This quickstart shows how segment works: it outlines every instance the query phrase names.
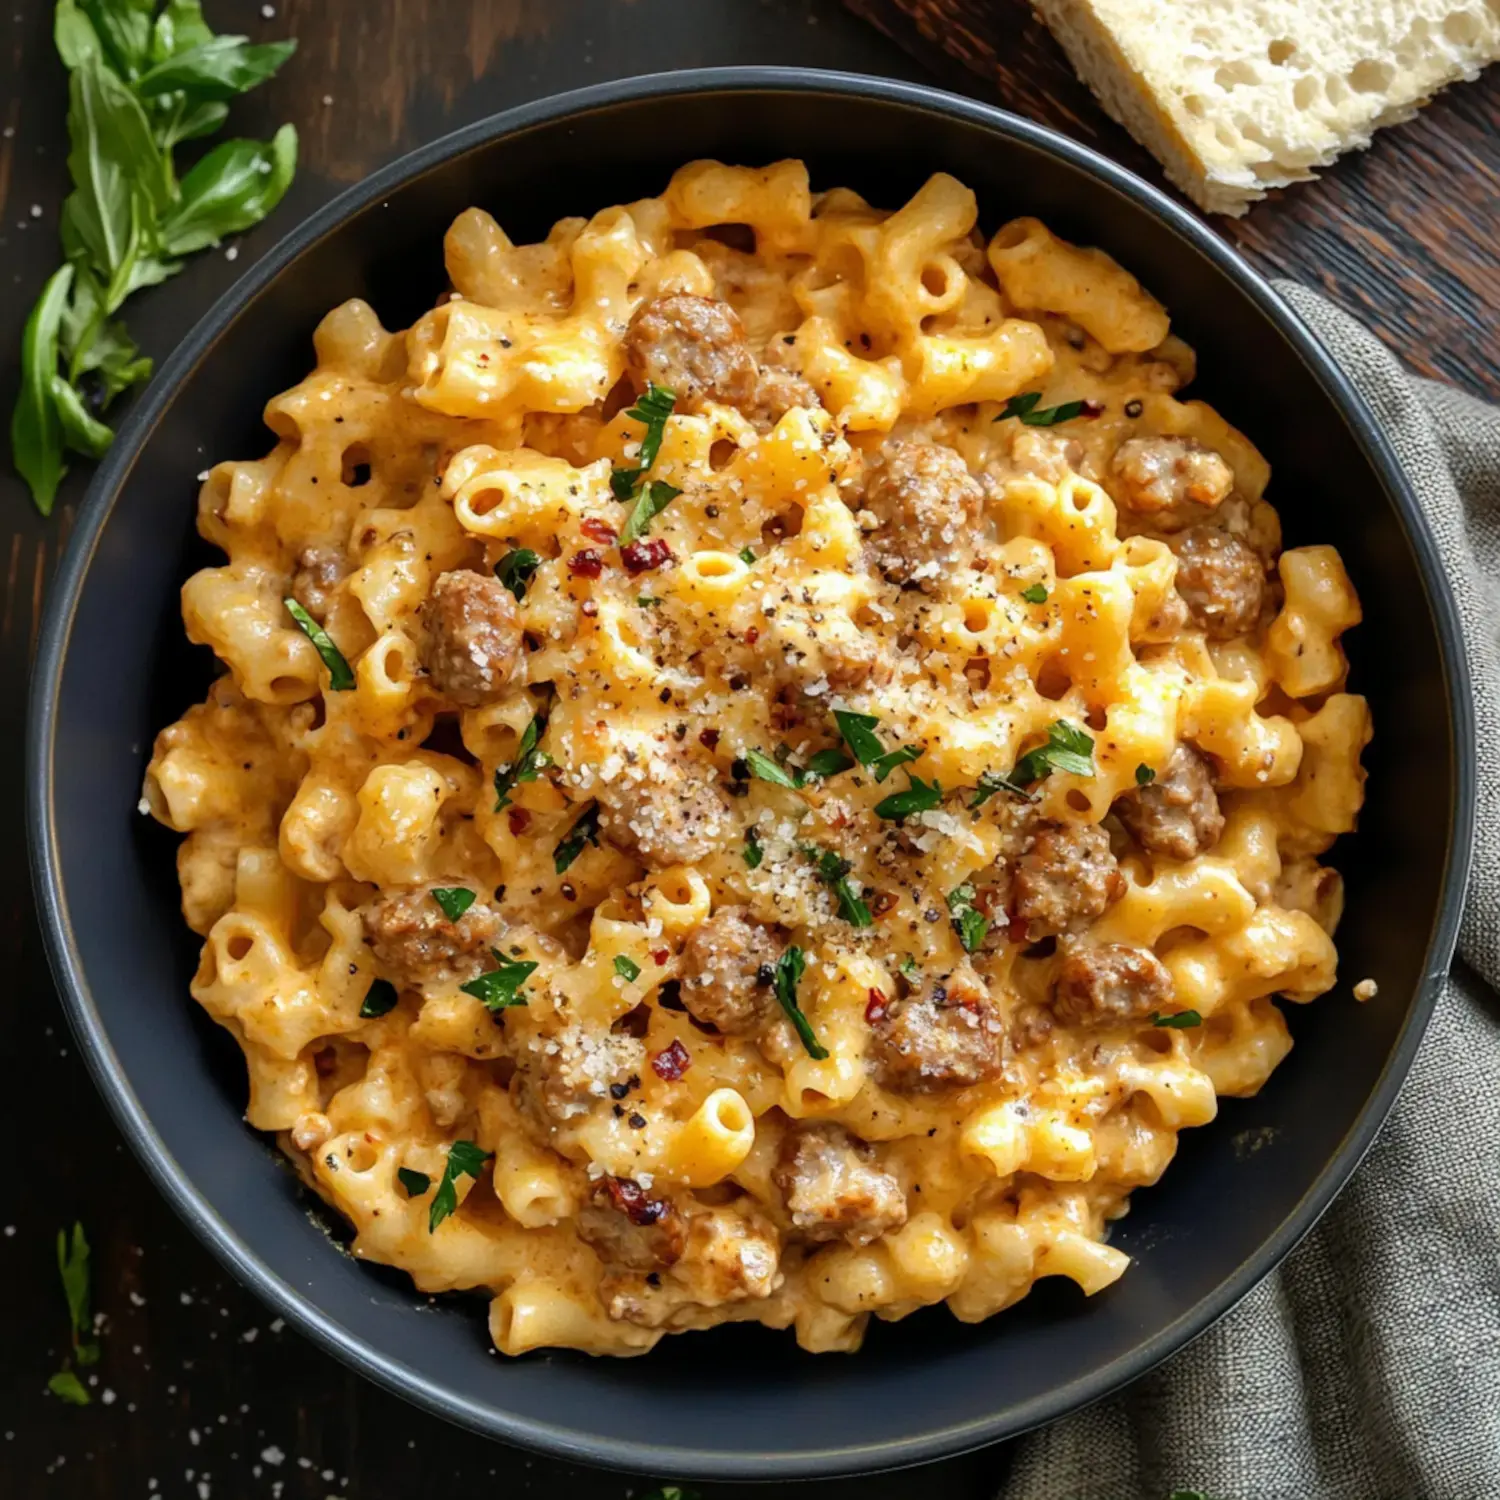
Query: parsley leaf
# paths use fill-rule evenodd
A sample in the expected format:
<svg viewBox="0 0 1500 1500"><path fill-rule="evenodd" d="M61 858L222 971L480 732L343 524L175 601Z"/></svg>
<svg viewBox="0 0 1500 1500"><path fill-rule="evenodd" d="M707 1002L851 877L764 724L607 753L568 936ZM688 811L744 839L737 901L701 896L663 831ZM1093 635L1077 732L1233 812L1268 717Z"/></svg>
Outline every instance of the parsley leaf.
<svg viewBox="0 0 1500 1500"><path fill-rule="evenodd" d="M741 560L748 565L752 565L757 561L757 557L753 550L748 546L741 549L738 555Z"/></svg>
<svg viewBox="0 0 1500 1500"><path fill-rule="evenodd" d="M667 418L672 414L676 398L672 391L648 383L647 391L625 414L646 426L638 454L638 466L631 468L616 469L611 476L612 490L618 499L625 500L630 498L640 477L650 469L659 451ZM635 537L621 535L621 543L629 542Z"/></svg>
<svg viewBox="0 0 1500 1500"><path fill-rule="evenodd" d="M743 855L744 861L747 867L753 870L760 866L764 856L764 852L759 840L757 830L752 826L747 832L745 837Z"/></svg>
<svg viewBox="0 0 1500 1500"><path fill-rule="evenodd" d="M968 804L970 810L978 809L999 792L1003 791L1029 802L1039 801L1039 794L1032 792L1011 778L1001 774L987 771L979 777L974 798Z"/></svg>
<svg viewBox="0 0 1500 1500"><path fill-rule="evenodd" d="M449 1147L446 1166L438 1188L433 1198L429 1215L429 1233L435 1232L436 1228L457 1210L457 1184L460 1177L465 1175L476 1179L484 1164L492 1154L481 1150L475 1143L467 1140L456 1140Z"/></svg>
<svg viewBox="0 0 1500 1500"><path fill-rule="evenodd" d="M1143 763L1137 766L1134 774L1137 785L1143 787L1153 782L1156 776L1155 770Z"/></svg>
<svg viewBox="0 0 1500 1500"><path fill-rule="evenodd" d="M1165 1014L1155 1011L1150 1019L1149 1024L1153 1026L1174 1029L1194 1027L1202 1024L1202 1018L1199 1012L1190 1009L1178 1012Z"/></svg>
<svg viewBox="0 0 1500 1500"><path fill-rule="evenodd" d="M79 1365L92 1365L99 1357L98 1343L93 1340L93 1323L90 1308L90 1250L86 1236L80 1223L75 1222L70 1241L66 1231L58 1231L56 1247L57 1261L70 1316L72 1346Z"/></svg>
<svg viewBox="0 0 1500 1500"><path fill-rule="evenodd" d="M904 956L898 967L898 972L911 983L916 983L920 977L920 969L913 955L908 954Z"/></svg>
<svg viewBox="0 0 1500 1500"><path fill-rule="evenodd" d="M618 542L623 547L645 535L652 521L659 514L681 493L680 489L664 481L649 481L643 487L630 514L620 532Z"/></svg>
<svg viewBox="0 0 1500 1500"><path fill-rule="evenodd" d="M546 727L546 721L539 715L534 715L523 732L517 747L516 759L506 768L496 768L493 783L497 798L494 811L499 812L511 803L510 793L517 784L536 781L540 770L553 764L552 755L537 748L539 740Z"/></svg>
<svg viewBox="0 0 1500 1500"><path fill-rule="evenodd" d="M873 918L867 904L855 894L847 879L851 863L830 850L820 850L813 846L805 846L805 851L815 862L820 877L835 894L840 915L854 927L861 929L873 926Z"/></svg>
<svg viewBox="0 0 1500 1500"><path fill-rule="evenodd" d="M432 897L442 910L446 918L451 922L457 922L473 904L476 898L475 892L462 886L453 888L434 888L431 892Z"/></svg>
<svg viewBox="0 0 1500 1500"><path fill-rule="evenodd" d="M1041 398L1041 392L1030 392L1011 397L994 421L1000 421L1009 418L1017 418L1026 426L1052 426L1072 419L1089 412L1093 404L1087 400L1077 400L1066 402L1050 408L1037 408Z"/></svg>
<svg viewBox="0 0 1500 1500"><path fill-rule="evenodd" d="M874 716L836 710L834 714L841 736L861 765L872 771L877 784L882 783L894 768L920 758L925 752L921 747L904 747L887 752L873 729L879 720Z"/></svg>
<svg viewBox="0 0 1500 1500"><path fill-rule="evenodd" d="M990 928L990 922L974 907L975 889L971 884L965 883L954 888L946 897L946 903L952 916L953 925L966 952L973 953L981 946Z"/></svg>
<svg viewBox="0 0 1500 1500"><path fill-rule="evenodd" d="M523 600L532 577L540 565L541 557L532 549L520 548L507 553L495 566L496 576L518 601Z"/></svg>
<svg viewBox="0 0 1500 1500"><path fill-rule="evenodd" d="M784 765L778 759L751 748L745 752L744 759L754 777L772 784L796 790L803 789L810 780L822 780L851 769L855 762L840 749L827 749L816 752L809 759L805 768ZM785 756L784 746L777 756Z"/></svg>
<svg viewBox="0 0 1500 1500"><path fill-rule="evenodd" d="M612 962L616 973L630 983L638 979L641 972L640 966L627 956L618 954Z"/></svg>
<svg viewBox="0 0 1500 1500"><path fill-rule="evenodd" d="M492 1012L511 1007L526 1005L527 1000L520 987L538 966L535 961L506 961L495 949L490 950L498 967L459 986L462 991L476 997Z"/></svg>
<svg viewBox="0 0 1500 1500"><path fill-rule="evenodd" d="M599 808L594 802L576 819L566 835L555 847L554 856L555 874L562 875L582 853L586 843L599 847Z"/></svg>
<svg viewBox="0 0 1500 1500"><path fill-rule="evenodd" d="M1043 584L1037 583L1021 591L1021 598L1027 602L1038 605L1046 602L1049 596L1047 587Z"/></svg>
<svg viewBox="0 0 1500 1500"><path fill-rule="evenodd" d="M1028 784L1044 778L1055 771L1091 778L1095 775L1092 754L1094 742L1091 736L1066 720L1059 719L1049 725L1047 743L1028 752L1017 763L1012 777L1018 782Z"/></svg>
<svg viewBox="0 0 1500 1500"><path fill-rule="evenodd" d="M396 1174L399 1181L409 1197L418 1197L424 1195L430 1188L431 1180L429 1175L406 1167L399 1167Z"/></svg>
<svg viewBox="0 0 1500 1500"><path fill-rule="evenodd" d="M91 1398L77 1375L72 1370L66 1369L51 1376L47 1383L48 1391L68 1403L78 1406L85 1406L91 1403Z"/></svg>
<svg viewBox="0 0 1500 1500"><path fill-rule="evenodd" d="M802 950L795 945L789 947L778 960L775 968L774 987L776 997L782 1009L795 1028L807 1053L815 1060L825 1060L829 1054L818 1041L810 1023L797 1003L797 989L805 970L805 960Z"/></svg>
<svg viewBox="0 0 1500 1500"><path fill-rule="evenodd" d="M332 691L352 690L355 686L355 678L349 663L326 630L291 596L282 601L297 624L312 643L330 673L330 687Z"/></svg>
<svg viewBox="0 0 1500 1500"><path fill-rule="evenodd" d="M854 760L843 752L836 749L826 749L817 752L809 758L806 768L802 775L803 780L809 777L820 779L825 779L849 769L855 764Z"/></svg>
<svg viewBox="0 0 1500 1500"><path fill-rule="evenodd" d="M874 810L879 818L891 820L903 818L909 815L939 807L945 795L936 778L928 784L908 771L908 786L905 790L891 794L877 804Z"/></svg>
<svg viewBox="0 0 1500 1500"><path fill-rule="evenodd" d="M647 608L661 604L662 600L658 597L646 595L638 595L636 601L637 605L643 608Z"/></svg>
<svg viewBox="0 0 1500 1500"><path fill-rule="evenodd" d="M372 982L360 1007L359 1015L361 1019L374 1019L385 1015L395 1007L398 1001L397 991L389 981L377 978Z"/></svg>
<svg viewBox="0 0 1500 1500"><path fill-rule="evenodd" d="M801 784L771 757L756 749L750 749L745 752L744 759L753 776L769 783L791 789L798 789Z"/></svg>

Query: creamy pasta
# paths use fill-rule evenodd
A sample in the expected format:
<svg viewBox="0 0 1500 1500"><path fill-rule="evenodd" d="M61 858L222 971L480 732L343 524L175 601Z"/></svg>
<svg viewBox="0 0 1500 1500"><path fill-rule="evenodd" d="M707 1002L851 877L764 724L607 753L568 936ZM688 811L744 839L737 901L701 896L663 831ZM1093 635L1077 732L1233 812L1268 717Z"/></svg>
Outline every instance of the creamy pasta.
<svg viewBox="0 0 1500 1500"><path fill-rule="evenodd" d="M1347 686L1340 635L1361 618L1355 591L1331 546L1282 549L1266 463L1248 439L1184 390L1195 364L1160 304L1116 262L1020 217L984 237L973 192L941 173L893 213L841 188L814 194L801 163L755 169L694 162L657 197L559 222L541 244L517 245L479 208L460 215L445 240L451 290L407 332L391 333L357 300L323 319L312 374L265 409L276 444L263 459L217 464L201 485L199 530L227 556L183 586L186 628L224 667L206 700L157 737L142 806L179 833L184 916L204 942L192 994L245 1049L251 1126L276 1134L310 1185L354 1226L354 1254L407 1270L422 1291L484 1290L497 1347L638 1354L668 1333L745 1319L787 1329L810 1351L856 1349L868 1322L939 1303L976 1322L1057 1274L1095 1294L1127 1268L1108 1230L1222 1096L1255 1093L1291 1045L1276 998L1306 1002L1334 985L1341 879L1319 860L1360 809L1369 713Z"/></svg>

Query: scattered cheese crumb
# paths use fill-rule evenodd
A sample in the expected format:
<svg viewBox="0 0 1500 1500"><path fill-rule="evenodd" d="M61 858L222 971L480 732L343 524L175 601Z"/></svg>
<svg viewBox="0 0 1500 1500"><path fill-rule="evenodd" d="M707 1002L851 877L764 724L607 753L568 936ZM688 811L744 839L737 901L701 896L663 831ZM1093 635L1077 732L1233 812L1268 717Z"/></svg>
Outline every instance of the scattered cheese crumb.
<svg viewBox="0 0 1500 1500"><path fill-rule="evenodd" d="M1378 993L1378 985L1373 979L1367 978L1357 982L1353 989L1354 998L1358 1001L1365 1002L1375 998Z"/></svg>
<svg viewBox="0 0 1500 1500"><path fill-rule="evenodd" d="M279 1466L285 1461L285 1452L274 1444L262 1450L260 1456L263 1462L273 1467Z"/></svg>

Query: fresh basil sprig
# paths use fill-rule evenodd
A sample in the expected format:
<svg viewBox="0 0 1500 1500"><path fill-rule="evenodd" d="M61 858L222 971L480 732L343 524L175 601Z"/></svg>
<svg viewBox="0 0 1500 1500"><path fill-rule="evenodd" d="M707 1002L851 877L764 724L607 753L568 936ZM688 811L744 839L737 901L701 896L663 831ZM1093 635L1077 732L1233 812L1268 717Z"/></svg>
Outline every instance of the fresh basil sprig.
<svg viewBox="0 0 1500 1500"><path fill-rule="evenodd" d="M114 437L102 414L122 392L148 378L152 368L115 315L132 292L165 281L182 269L183 257L257 224L281 201L296 168L297 138L293 126L283 126L269 142L234 140L219 144L178 180L172 154L177 145L218 131L227 117L227 100L270 78L295 49L295 42L252 44L242 36L216 36L204 20L198 0L56 0L53 41L69 75L68 168L73 188L63 205L59 228L65 265L47 281L23 335L21 388L11 424L12 459L43 515L50 513L69 451L98 459Z"/></svg>

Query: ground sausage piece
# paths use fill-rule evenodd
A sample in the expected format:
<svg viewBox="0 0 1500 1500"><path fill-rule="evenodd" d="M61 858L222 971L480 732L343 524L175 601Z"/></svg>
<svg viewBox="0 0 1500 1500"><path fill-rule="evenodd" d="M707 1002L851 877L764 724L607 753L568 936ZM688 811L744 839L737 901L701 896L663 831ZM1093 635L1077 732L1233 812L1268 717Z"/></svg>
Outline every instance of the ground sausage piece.
<svg viewBox="0 0 1500 1500"><path fill-rule="evenodd" d="M680 997L684 1006L695 1019L712 1025L725 1034L757 1034L778 1011L769 975L785 947L772 928L751 918L746 908L732 906L715 910L711 916L688 935L681 952Z"/></svg>
<svg viewBox="0 0 1500 1500"><path fill-rule="evenodd" d="M1213 508L1227 497L1233 485L1233 473L1222 457L1216 452L1190 439L1160 436L1133 438L1120 445L1111 462L1111 475L1117 480L1116 495L1127 508L1143 515L1176 510L1188 503Z"/></svg>
<svg viewBox="0 0 1500 1500"><path fill-rule="evenodd" d="M424 634L423 661L435 686L452 701L466 707L480 707L501 697L512 675L520 653L522 635L513 595L497 578L468 570L452 570L439 576L423 609Z"/></svg>
<svg viewBox="0 0 1500 1500"><path fill-rule="evenodd" d="M659 297L642 305L633 317L625 337L625 353L630 372L639 391L651 384L670 390L676 398L676 410L690 410L707 401L737 406L753 401L759 381L756 364L747 347L744 328L735 310L724 302L688 294Z"/></svg>
<svg viewBox="0 0 1500 1500"><path fill-rule="evenodd" d="M1060 967L1051 997L1051 1008L1060 1022L1074 1026L1105 1025L1146 1020L1174 1000L1174 985L1169 972L1151 950L1122 944L1108 944L1095 947L1076 947L1067 953Z"/></svg>
<svg viewBox="0 0 1500 1500"><path fill-rule="evenodd" d="M821 405L818 393L805 377L794 371L780 366L764 366L760 368L754 395L744 409L745 415L758 427L769 430L789 411L797 408L816 409Z"/></svg>
<svg viewBox="0 0 1500 1500"><path fill-rule="evenodd" d="M754 1208L718 1207L690 1217L687 1246L677 1269L677 1276L689 1286L696 1301L707 1306L750 1298L765 1298L775 1289L779 1264L779 1239L773 1225Z"/></svg>
<svg viewBox="0 0 1500 1500"><path fill-rule="evenodd" d="M1176 586L1194 622L1212 640L1226 640L1248 633L1258 622L1265 597L1266 577L1263 561L1250 546L1216 526L1196 526L1168 539L1177 559Z"/></svg>
<svg viewBox="0 0 1500 1500"><path fill-rule="evenodd" d="M646 1050L643 1041L624 1032L600 1032L574 1024L565 1027L555 1035L537 1038L520 1062L513 1080L517 1103L547 1132L556 1124L573 1120L610 1096L611 1085L628 1085L633 1077L637 1082L646 1065Z"/></svg>
<svg viewBox="0 0 1500 1500"><path fill-rule="evenodd" d="M996 1077L1004 1064L1005 1040L1002 1026L983 984L971 968L963 968L935 982L929 990L890 1002L872 1028L872 1053L879 1082L894 1093L913 1094L968 1086Z"/></svg>
<svg viewBox="0 0 1500 1500"><path fill-rule="evenodd" d="M649 1272L666 1269L680 1260L687 1242L687 1220L671 1199L653 1197L632 1180L604 1177L595 1185L589 1201L580 1208L576 1220L578 1237L593 1248L607 1269Z"/></svg>
<svg viewBox="0 0 1500 1500"><path fill-rule="evenodd" d="M876 565L887 578L899 583L936 580L968 555L983 503L983 491L958 454L949 448L927 443L898 441L885 445L864 476L862 506L878 519L879 526L870 539Z"/></svg>
<svg viewBox="0 0 1500 1500"><path fill-rule="evenodd" d="M433 986L465 982L494 967L489 949L500 942L504 926L498 913L484 901L476 901L455 921L450 921L431 893L431 885L382 894L361 909L363 929L382 973L397 988L424 991Z"/></svg>
<svg viewBox="0 0 1500 1500"><path fill-rule="evenodd" d="M1011 884L1011 916L1026 924L1026 941L1060 934L1093 921L1124 893L1125 885L1104 830L1096 824L1046 822L1040 825L1025 853L1018 859Z"/></svg>
<svg viewBox="0 0 1500 1500"><path fill-rule="evenodd" d="M898 1180L873 1164L874 1151L835 1122L808 1122L790 1128L782 1140L778 1163L773 1175L795 1227L813 1242L842 1238L858 1247L907 1222L907 1206Z"/></svg>
<svg viewBox="0 0 1500 1500"><path fill-rule="evenodd" d="M1222 834L1224 823L1209 764L1193 747L1179 744L1161 777L1116 799L1112 809L1143 850L1178 860L1189 860L1213 846Z"/></svg>
<svg viewBox="0 0 1500 1500"><path fill-rule="evenodd" d="M314 618L321 622L325 619L333 591L346 574L348 565L343 553L333 547L309 547L301 553L290 586L291 596Z"/></svg>
<svg viewBox="0 0 1500 1500"><path fill-rule="evenodd" d="M704 860L729 831L729 811L726 799L707 777L706 770L667 756L653 756L611 782L598 785L599 826L602 837L652 870Z"/></svg>

